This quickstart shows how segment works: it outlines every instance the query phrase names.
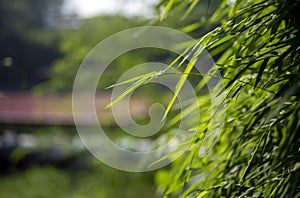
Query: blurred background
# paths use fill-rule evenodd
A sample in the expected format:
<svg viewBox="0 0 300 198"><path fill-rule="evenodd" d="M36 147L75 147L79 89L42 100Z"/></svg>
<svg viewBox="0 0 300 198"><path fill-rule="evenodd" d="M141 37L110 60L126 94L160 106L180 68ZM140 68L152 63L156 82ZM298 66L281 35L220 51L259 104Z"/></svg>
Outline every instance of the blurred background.
<svg viewBox="0 0 300 198"><path fill-rule="evenodd" d="M78 68L86 55L94 46L106 37L125 29L145 25L159 25L176 28L189 24L193 21L205 20L205 16L213 12L217 5L211 4L209 8L206 6L208 1L203 1L202 7L199 3L198 9L179 23L180 13L160 23L158 19L165 1L153 0L113 0L107 1L95 0L0 0L0 150L0 198L67 197L154 197L159 195L156 185L161 177L154 172L140 173L127 173L109 167L94 159L92 155L87 152L80 140L75 129L72 115L71 94L74 78ZM126 147L130 147L130 141L119 134L119 129L115 124L110 112L104 109L110 99L110 92L103 89L114 83L126 71L133 66L150 61L169 63L176 56L161 50L153 49L144 49L127 53L116 59L106 71L98 86L100 90L96 95L98 113L105 116L103 123L110 137ZM133 106L140 122L147 122L147 105L162 98L163 89L149 86L138 92ZM191 35L199 35L213 27L207 27L196 32L190 31Z"/></svg>

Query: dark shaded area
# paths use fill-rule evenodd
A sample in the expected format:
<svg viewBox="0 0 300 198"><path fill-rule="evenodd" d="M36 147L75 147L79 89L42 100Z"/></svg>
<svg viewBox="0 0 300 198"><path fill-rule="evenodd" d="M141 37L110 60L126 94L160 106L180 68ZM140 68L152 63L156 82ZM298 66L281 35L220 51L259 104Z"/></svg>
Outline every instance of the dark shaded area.
<svg viewBox="0 0 300 198"><path fill-rule="evenodd" d="M16 0L12 1L6 0L0 0L0 43L1 47L0 54L0 91L15 90L25 90L30 88L47 77L47 71L51 62L59 56L58 45L59 40L58 31L50 28L50 22L62 14L61 13L60 8L63 2L62 0Z"/></svg>
<svg viewBox="0 0 300 198"><path fill-rule="evenodd" d="M1 125L0 130L1 130L0 141L0 175L12 174L20 171L24 171L37 166L52 166L62 170L78 171L90 168L92 156L85 150L76 148L69 144L66 144L67 148L63 145L58 145L52 137L59 134L53 132L63 130L66 134L59 135L60 142L61 141L69 141L75 134L76 129L72 126L60 127L51 127L30 125ZM47 140L49 146L42 146L40 138L46 135L50 136Z"/></svg>

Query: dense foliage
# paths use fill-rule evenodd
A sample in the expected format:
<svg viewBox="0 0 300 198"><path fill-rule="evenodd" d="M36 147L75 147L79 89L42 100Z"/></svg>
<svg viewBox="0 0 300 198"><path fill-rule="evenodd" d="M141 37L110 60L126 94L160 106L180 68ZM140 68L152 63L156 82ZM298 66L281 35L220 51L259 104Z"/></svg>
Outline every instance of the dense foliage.
<svg viewBox="0 0 300 198"><path fill-rule="evenodd" d="M165 197L300 197L300 167L299 149L300 145L300 106L299 101L300 91L300 35L299 14L300 2L296 0L238 0L226 2L226 0L221 2L219 9L207 20L205 24L221 24L204 36L199 38L200 47L195 47L196 52L193 58L197 58L203 48L209 51L216 60L216 65L222 74L225 89L221 94L226 94L225 99L219 104L226 114L225 123L212 123L222 127L219 135L210 151L205 155L198 157L204 136L209 136L209 121L202 120L199 126L186 155L175 162L170 171L162 170L157 174L159 179L157 181ZM198 4L199 0L183 1L169 0L162 3L165 9L162 19L179 8L187 12L192 9ZM188 32L203 25L203 22L199 21L188 25L184 30ZM215 70L211 70L210 76L214 76ZM190 77L195 74L187 71ZM197 86L199 92L202 86Z"/></svg>

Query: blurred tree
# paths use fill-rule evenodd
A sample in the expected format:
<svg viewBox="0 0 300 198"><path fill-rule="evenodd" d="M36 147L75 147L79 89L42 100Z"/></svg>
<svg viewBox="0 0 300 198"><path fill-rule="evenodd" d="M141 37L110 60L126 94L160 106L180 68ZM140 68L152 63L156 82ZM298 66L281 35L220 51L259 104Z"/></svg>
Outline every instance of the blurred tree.
<svg viewBox="0 0 300 198"><path fill-rule="evenodd" d="M178 9L169 13L172 16L161 22L158 18L147 20L140 18L128 18L121 16L104 16L87 19L81 21L81 27L77 29L69 31L62 40L60 44L60 53L63 55L55 61L51 70L49 80L37 87L38 92L43 92L43 90L52 91L70 91L73 86L73 82L77 71L81 63L90 50L104 39L116 33L129 28L144 25L156 25L177 28L193 36L198 36L203 34L213 27L213 25L208 25L203 28L192 27L186 28L187 25L197 23L197 27L199 27L199 23L206 23L206 19L216 10L219 4L215 2L208 6L208 0L204 0L196 5L197 9L193 10L188 14L183 16L183 11ZM133 66L150 61L160 61L168 64L172 61L171 57L177 57L169 52L152 48L135 50L134 50L123 55L117 58L108 68L98 87L102 89L116 82L117 79L126 71ZM155 8L159 11L160 7L167 1L164 1Z"/></svg>
<svg viewBox="0 0 300 198"><path fill-rule="evenodd" d="M72 89L76 73L80 65L89 52L91 50L101 41L110 36L123 30L145 24L146 20L139 18L128 18L121 16L102 16L88 19L80 20L80 28L72 30L70 30L64 35L60 44L60 53L63 55L54 62L50 74L50 79L36 88L37 92L43 92L44 90L51 91L71 91ZM162 60L167 58L166 54L160 51L153 49L144 49L142 50L134 50L118 57L115 61L113 61L106 71L104 77L99 84L102 89L116 82L117 78L131 67L146 62L149 60L153 61Z"/></svg>

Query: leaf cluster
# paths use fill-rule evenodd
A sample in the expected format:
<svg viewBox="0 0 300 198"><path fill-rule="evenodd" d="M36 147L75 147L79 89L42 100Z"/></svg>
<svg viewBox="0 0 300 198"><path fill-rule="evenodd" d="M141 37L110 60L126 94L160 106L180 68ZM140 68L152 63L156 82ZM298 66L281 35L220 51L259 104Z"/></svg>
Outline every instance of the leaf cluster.
<svg viewBox="0 0 300 198"><path fill-rule="evenodd" d="M213 76L216 68L221 71L223 80L219 84L224 84L224 90L215 89L216 95L226 95L218 98L223 101L211 104L210 111L218 107L224 109L206 120L201 117L197 132L190 145L185 157L175 162L169 174L171 182L164 186L164 197L296 197L300 197L299 164L299 153L300 141L299 126L300 106L299 101L300 91L300 58L300 39L298 18L300 5L299 1L293 0L270 0L266 1L258 0L237 0L232 4L223 0L218 10L209 19L207 23L214 24L222 23L218 27L199 38L199 45L194 47L195 51L191 60L198 58L204 48L216 59L216 66L209 72ZM221 130L213 142L206 142L205 137L211 136L212 127ZM166 16L169 10L174 9L179 5L169 0L162 18ZM187 15L198 1L190 0L184 9ZM184 73L182 82L186 79L186 75L193 75L189 64ZM225 121L211 123L214 117L225 116ZM198 155L204 146L212 148L204 155ZM197 28L201 26L201 22L196 22L187 26ZM199 85L205 84L205 78L201 78ZM204 143L211 143L211 145L204 145ZM177 86L178 93L181 87ZM171 99L170 106L174 105ZM204 87L198 85L198 89Z"/></svg>

